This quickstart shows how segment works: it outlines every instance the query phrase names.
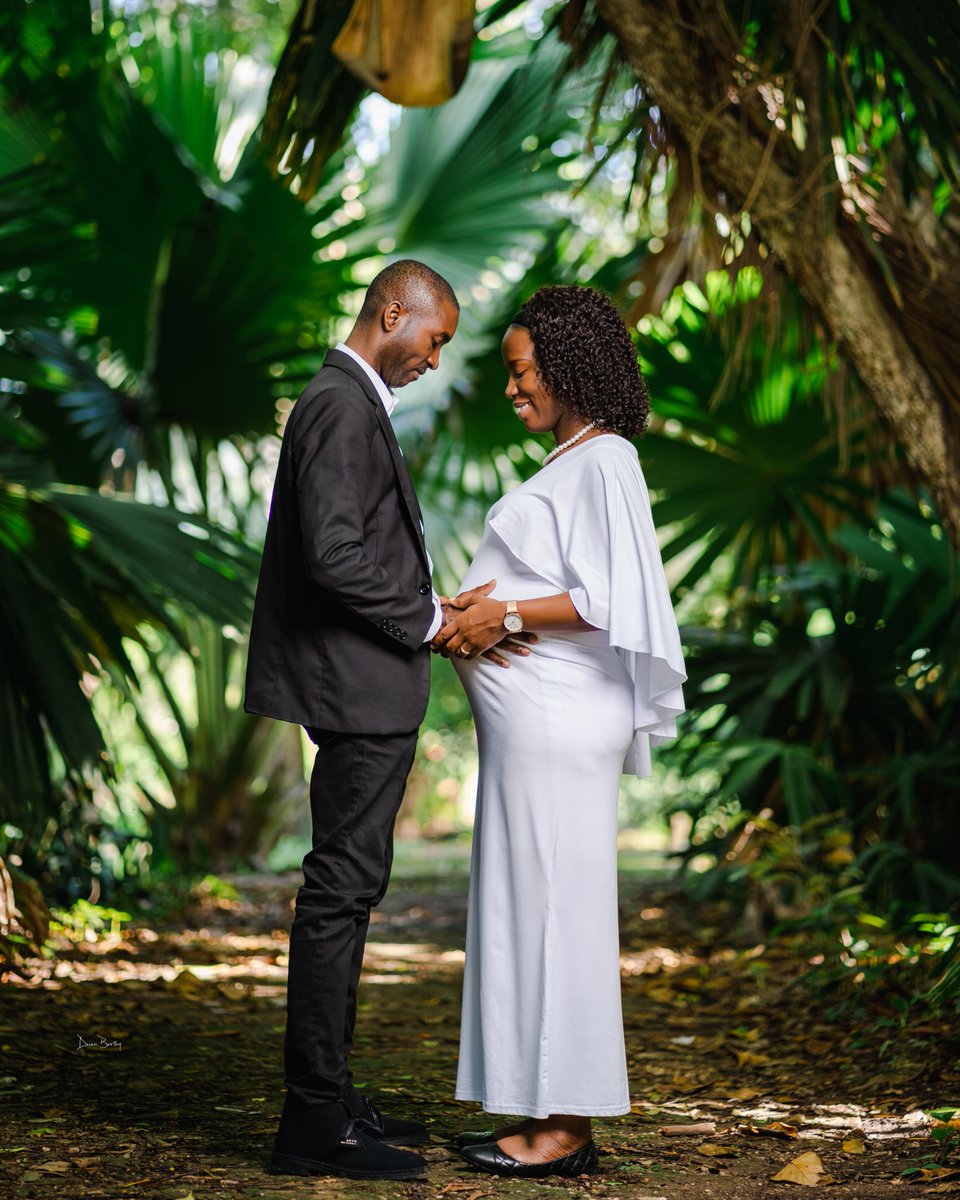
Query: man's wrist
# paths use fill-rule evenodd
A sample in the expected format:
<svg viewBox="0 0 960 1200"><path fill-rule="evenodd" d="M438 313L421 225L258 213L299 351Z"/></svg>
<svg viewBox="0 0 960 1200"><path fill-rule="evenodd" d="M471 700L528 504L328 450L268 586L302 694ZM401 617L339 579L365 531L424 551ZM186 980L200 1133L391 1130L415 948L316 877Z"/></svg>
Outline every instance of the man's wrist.
<svg viewBox="0 0 960 1200"><path fill-rule="evenodd" d="M429 627L423 639L423 643L430 642L438 633L444 622L444 612L438 596L434 593L433 598L434 614Z"/></svg>

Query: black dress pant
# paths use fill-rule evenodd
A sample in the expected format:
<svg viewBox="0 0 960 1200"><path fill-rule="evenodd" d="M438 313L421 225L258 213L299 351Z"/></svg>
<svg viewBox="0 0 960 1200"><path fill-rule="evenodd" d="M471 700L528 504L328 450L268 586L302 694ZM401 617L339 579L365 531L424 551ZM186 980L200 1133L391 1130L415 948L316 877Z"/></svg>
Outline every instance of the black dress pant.
<svg viewBox="0 0 960 1200"><path fill-rule="evenodd" d="M306 729L318 748L311 779L312 848L303 861L304 882L298 892L290 938L285 1048L285 1075L288 1091L309 1104L340 1100L352 1081L347 1059L353 1042L358 986L371 908L381 900L387 888L393 857L393 828L415 752L418 731L396 735L366 735Z"/></svg>

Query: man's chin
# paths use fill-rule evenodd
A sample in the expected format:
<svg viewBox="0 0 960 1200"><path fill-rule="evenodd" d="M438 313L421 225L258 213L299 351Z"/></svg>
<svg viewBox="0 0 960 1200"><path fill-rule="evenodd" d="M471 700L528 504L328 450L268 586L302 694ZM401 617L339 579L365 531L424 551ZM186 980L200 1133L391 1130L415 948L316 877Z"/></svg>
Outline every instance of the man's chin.
<svg viewBox="0 0 960 1200"><path fill-rule="evenodd" d="M413 370L404 372L397 380L389 383L390 388L394 390L404 387L420 378L422 373L415 369Z"/></svg>

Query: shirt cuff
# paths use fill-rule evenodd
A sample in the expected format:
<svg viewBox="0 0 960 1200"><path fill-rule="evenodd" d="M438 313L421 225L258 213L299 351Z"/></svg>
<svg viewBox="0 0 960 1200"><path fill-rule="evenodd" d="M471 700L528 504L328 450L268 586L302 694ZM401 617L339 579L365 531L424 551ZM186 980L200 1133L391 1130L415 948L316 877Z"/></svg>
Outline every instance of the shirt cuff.
<svg viewBox="0 0 960 1200"><path fill-rule="evenodd" d="M431 641L441 628L443 621L443 613L439 598L435 591L433 594L433 601L435 612L433 620L423 640L424 643Z"/></svg>

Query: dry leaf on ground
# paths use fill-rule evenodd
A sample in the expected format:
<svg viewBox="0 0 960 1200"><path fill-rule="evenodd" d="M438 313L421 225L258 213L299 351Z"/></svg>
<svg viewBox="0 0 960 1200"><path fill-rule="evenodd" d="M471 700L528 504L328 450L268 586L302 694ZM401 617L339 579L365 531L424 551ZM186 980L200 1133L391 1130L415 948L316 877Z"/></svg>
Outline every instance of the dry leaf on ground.
<svg viewBox="0 0 960 1200"><path fill-rule="evenodd" d="M862 1154L866 1152L866 1147L864 1141L858 1138L848 1138L842 1142L842 1148L845 1153L852 1154Z"/></svg>
<svg viewBox="0 0 960 1200"><path fill-rule="evenodd" d="M711 1134L716 1131L715 1122L707 1121L694 1123L664 1126L657 1129L658 1134L665 1136L686 1136Z"/></svg>
<svg viewBox="0 0 960 1200"><path fill-rule="evenodd" d="M910 1176L910 1182L926 1182L930 1181L941 1182L956 1180L960 1181L960 1168L944 1166L930 1168L921 1168L914 1174Z"/></svg>
<svg viewBox="0 0 960 1200"><path fill-rule="evenodd" d="M706 1156L715 1157L736 1156L739 1152L733 1147L710 1143L704 1143L696 1147L697 1152Z"/></svg>
<svg viewBox="0 0 960 1200"><path fill-rule="evenodd" d="M772 1181L786 1182L809 1187L815 1187L829 1181L830 1177L824 1174L824 1166L818 1155L811 1150L790 1161L781 1171L771 1177Z"/></svg>
<svg viewBox="0 0 960 1200"><path fill-rule="evenodd" d="M738 1067L760 1066L769 1065L772 1061L768 1055L748 1050L737 1050L733 1051L736 1057Z"/></svg>
<svg viewBox="0 0 960 1200"><path fill-rule="evenodd" d="M772 1121L762 1125L747 1124L738 1126L739 1131L762 1136L769 1136L790 1139L798 1138L798 1130L796 1126L778 1121Z"/></svg>

